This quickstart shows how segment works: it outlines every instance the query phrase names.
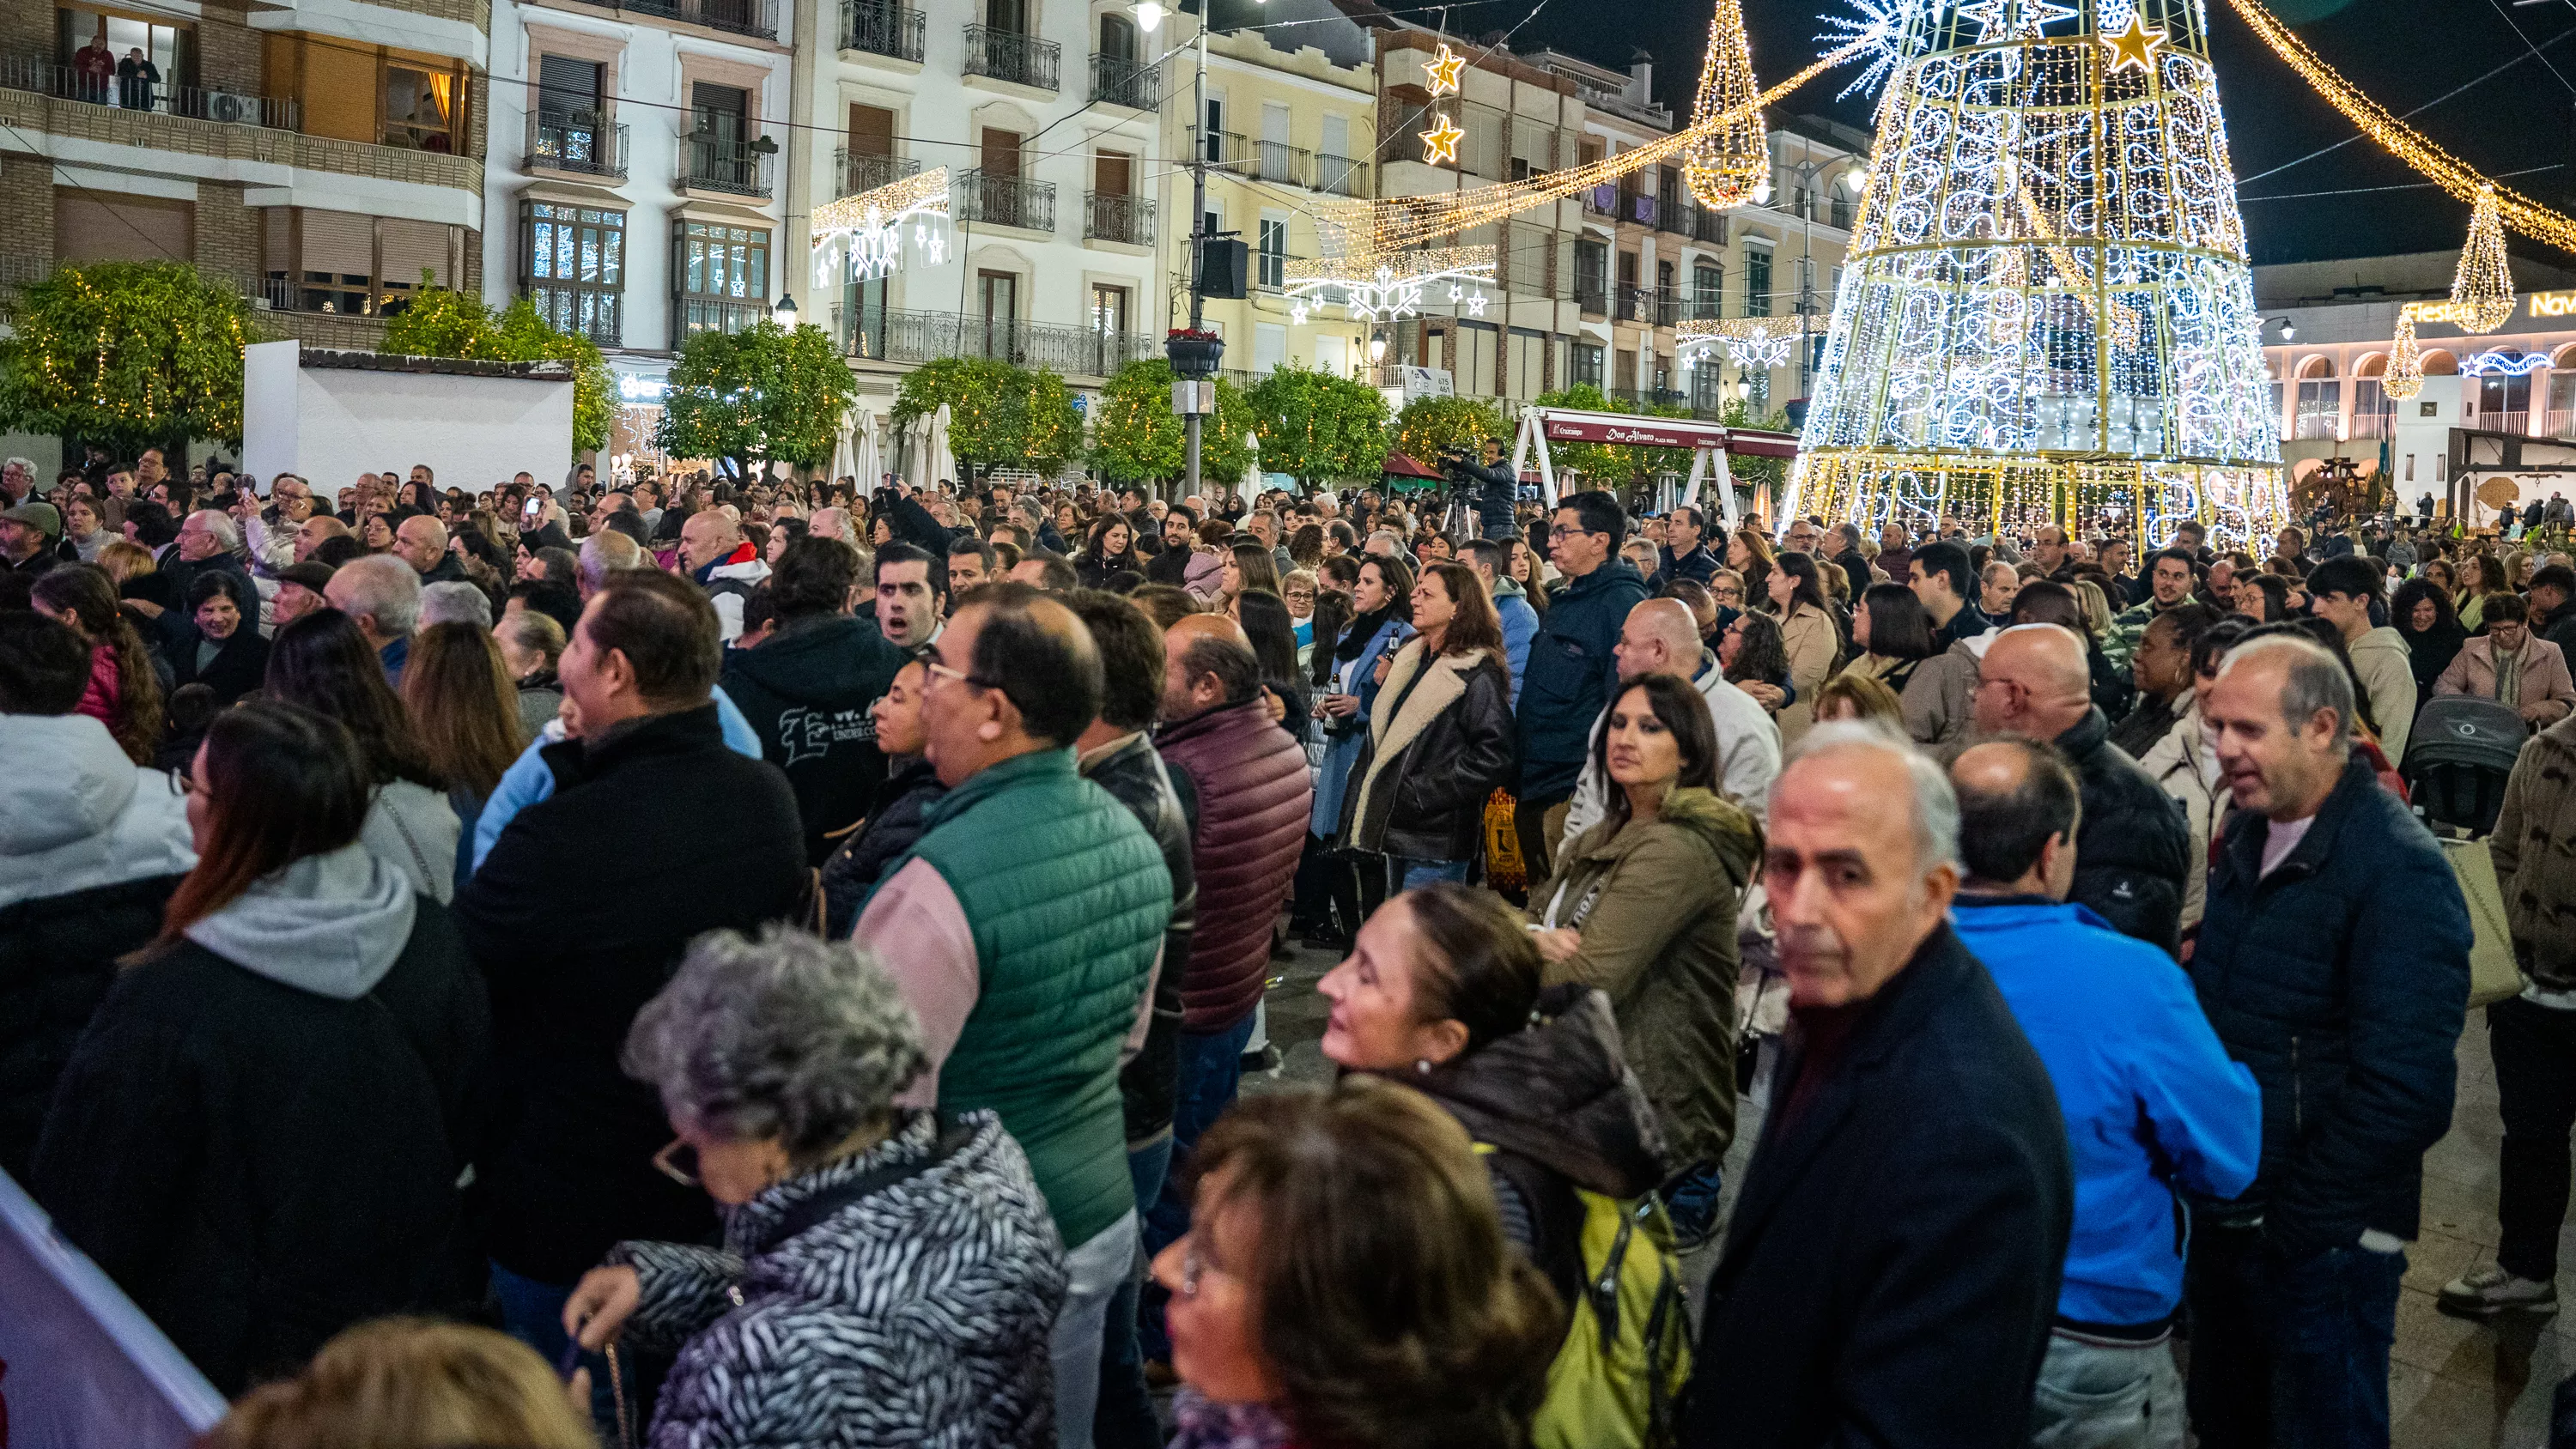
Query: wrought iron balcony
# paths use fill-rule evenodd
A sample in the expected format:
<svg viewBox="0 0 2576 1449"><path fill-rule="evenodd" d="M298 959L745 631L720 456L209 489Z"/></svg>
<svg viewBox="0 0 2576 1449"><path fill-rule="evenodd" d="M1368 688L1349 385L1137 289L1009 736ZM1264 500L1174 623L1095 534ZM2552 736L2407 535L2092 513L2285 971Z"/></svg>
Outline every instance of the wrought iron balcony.
<svg viewBox="0 0 2576 1449"><path fill-rule="evenodd" d="M1017 176L998 175L975 169L960 174L954 200L960 220L1052 233L1055 226L1054 214L1056 189L1053 183L1028 180Z"/></svg>
<svg viewBox="0 0 2576 1449"><path fill-rule="evenodd" d="M595 115L567 115L538 112L528 116L525 168L551 170L622 180L628 175L628 128L623 124L606 122Z"/></svg>
<svg viewBox="0 0 2576 1449"><path fill-rule="evenodd" d="M847 354L858 359L897 363L917 363L957 357L996 358L1027 367L1046 367L1067 375L1106 377L1133 361L1163 356L1163 339L1158 335L1109 331L963 313L861 309L843 318L842 339Z"/></svg>
<svg viewBox="0 0 2576 1449"><path fill-rule="evenodd" d="M1156 202L1151 198L1127 194L1109 194L1088 191L1085 195L1085 238L1150 248L1155 242Z"/></svg>
<svg viewBox="0 0 2576 1449"><path fill-rule="evenodd" d="M963 72L1052 92L1058 89L1061 46L1029 35L982 25L971 25L965 28L966 50Z"/></svg>
<svg viewBox="0 0 2576 1449"><path fill-rule="evenodd" d="M840 49L870 53L913 62L922 61L924 53L925 19L924 12L879 0L844 0Z"/></svg>
<svg viewBox="0 0 2576 1449"><path fill-rule="evenodd" d="M1316 153L1314 188L1327 193L1349 197L1366 197L1369 193L1369 164L1365 161L1324 153Z"/></svg>
<svg viewBox="0 0 2576 1449"><path fill-rule="evenodd" d="M1606 315L1609 309L1606 283L1577 281L1574 290L1574 297L1581 312L1597 315Z"/></svg>
<svg viewBox="0 0 2576 1449"><path fill-rule="evenodd" d="M916 174L921 170L922 163L916 159L860 153L856 154L845 147L835 150L836 197L846 197L860 194Z"/></svg>
<svg viewBox="0 0 2576 1449"><path fill-rule="evenodd" d="M695 24L730 33L746 35L775 41L778 37L777 0L619 0L624 10Z"/></svg>
<svg viewBox="0 0 2576 1449"><path fill-rule="evenodd" d="M774 150L757 149L757 143L728 140L706 135L690 135L681 140L679 184L686 188L763 199L771 197Z"/></svg>
<svg viewBox="0 0 2576 1449"><path fill-rule="evenodd" d="M1265 140L1255 143L1249 176L1263 181L1303 187L1311 184L1313 177L1313 153L1284 143Z"/></svg>
<svg viewBox="0 0 2576 1449"><path fill-rule="evenodd" d="M1157 65L1127 57L1096 53L1090 56L1091 70L1090 100L1141 110L1156 110L1160 104L1160 71Z"/></svg>

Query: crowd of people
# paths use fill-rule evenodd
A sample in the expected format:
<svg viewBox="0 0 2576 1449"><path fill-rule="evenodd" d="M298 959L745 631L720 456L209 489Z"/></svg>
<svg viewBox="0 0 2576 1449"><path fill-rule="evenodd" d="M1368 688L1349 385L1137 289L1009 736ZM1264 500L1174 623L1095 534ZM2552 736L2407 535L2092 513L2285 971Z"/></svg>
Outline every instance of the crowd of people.
<svg viewBox="0 0 2576 1449"><path fill-rule="evenodd" d="M2519 755L2493 787L2492 859L2527 989L2488 1006L2505 1122L2503 1249L2442 1293L2472 1316L2550 1308L2576 1103L2554 1061L2576 1029L2576 879L2556 842L2576 765L2576 571L2541 543L2378 523L2274 536L2260 561L2188 522L2161 548L2045 524L2023 538L1946 519L1724 527L1688 503L1645 518L1601 490L1511 508L1364 491L1169 501L1137 488L677 479L442 488L427 465L364 476L327 502L305 478L173 473L150 451L37 479L19 459L0 476L0 1162L235 1406L216 1445L435 1444L1311 1446L2387 1442L2387 1360L2425 1151L2448 1130L2476 936L2411 736L2427 709L2501 711ZM1296 945L1322 949L1328 1089L1241 1091L1277 1058L1264 998Z"/></svg>

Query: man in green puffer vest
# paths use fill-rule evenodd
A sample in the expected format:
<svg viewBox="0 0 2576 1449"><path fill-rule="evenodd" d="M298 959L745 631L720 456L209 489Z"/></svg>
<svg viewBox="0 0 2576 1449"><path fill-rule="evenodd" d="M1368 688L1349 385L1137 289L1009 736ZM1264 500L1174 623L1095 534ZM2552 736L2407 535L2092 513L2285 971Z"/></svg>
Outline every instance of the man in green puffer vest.
<svg viewBox="0 0 2576 1449"><path fill-rule="evenodd" d="M1059 1445L1089 1445L1107 1303L1130 1265L1138 1234L1117 1077L1124 1055L1142 1040L1152 975L1173 904L1172 882L1156 843L1112 795L1078 774L1070 747L1095 718L1103 692L1102 662L1084 624L1064 606L1026 584L995 584L975 591L936 640L922 704L927 756L949 793L929 810L921 840L892 864L862 909L854 939L875 951L920 1018L932 1068L903 1101L954 1114L990 1107L1024 1149L1067 1251L1067 1291L1052 1343Z"/></svg>

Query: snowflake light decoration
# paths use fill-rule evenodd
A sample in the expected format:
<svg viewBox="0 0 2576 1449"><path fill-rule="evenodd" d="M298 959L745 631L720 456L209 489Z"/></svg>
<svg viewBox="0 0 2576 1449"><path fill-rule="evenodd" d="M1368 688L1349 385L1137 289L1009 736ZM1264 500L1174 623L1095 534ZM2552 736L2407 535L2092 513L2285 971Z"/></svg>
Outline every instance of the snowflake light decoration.
<svg viewBox="0 0 2576 1449"><path fill-rule="evenodd" d="M945 261L950 200L948 168L938 167L814 208L811 222L815 236L814 283L818 286L837 286L846 280L873 281L900 269L908 224L914 249L933 267Z"/></svg>
<svg viewBox="0 0 2576 1449"><path fill-rule="evenodd" d="M1290 262L1282 287L1296 317L1296 309L1338 303L1350 321L1388 322L1420 314L1427 289L1446 282L1449 300L1480 316L1487 297L1481 289L1496 282L1496 250L1492 245L1377 253L1360 252L1313 261Z"/></svg>
<svg viewBox="0 0 2576 1449"><path fill-rule="evenodd" d="M1867 62L1837 96L1837 101L1858 94L1876 94L1921 48L1924 29L1940 20L1947 0L1845 0L1845 10L1820 16L1824 28L1814 39L1827 54L1864 41L1867 46L1860 57Z"/></svg>

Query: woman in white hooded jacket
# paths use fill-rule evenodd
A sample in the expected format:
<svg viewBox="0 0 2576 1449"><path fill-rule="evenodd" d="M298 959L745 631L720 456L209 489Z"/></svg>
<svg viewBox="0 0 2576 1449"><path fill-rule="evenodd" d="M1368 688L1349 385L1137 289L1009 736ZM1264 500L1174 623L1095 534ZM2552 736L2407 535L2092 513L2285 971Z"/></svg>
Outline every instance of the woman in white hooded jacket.
<svg viewBox="0 0 2576 1449"><path fill-rule="evenodd" d="M117 974L117 960L153 937L168 897L196 860L181 793L167 773L134 764L98 718L76 712L91 674L91 649L76 630L37 613L0 613L0 1169L24 1181L54 1085L75 1042Z"/></svg>
<svg viewBox="0 0 2576 1449"><path fill-rule="evenodd" d="M447 913L357 842L373 786L351 732L311 710L263 699L221 714L192 765L187 814L200 862L172 896L159 934L117 979L66 1066L34 1158L31 1188L64 1236L102 1267L221 1391L235 1395L260 1376L296 1367L342 1327L384 1313L467 1309L480 1288L460 1227L461 1174L472 1159L490 1036L488 996Z"/></svg>

